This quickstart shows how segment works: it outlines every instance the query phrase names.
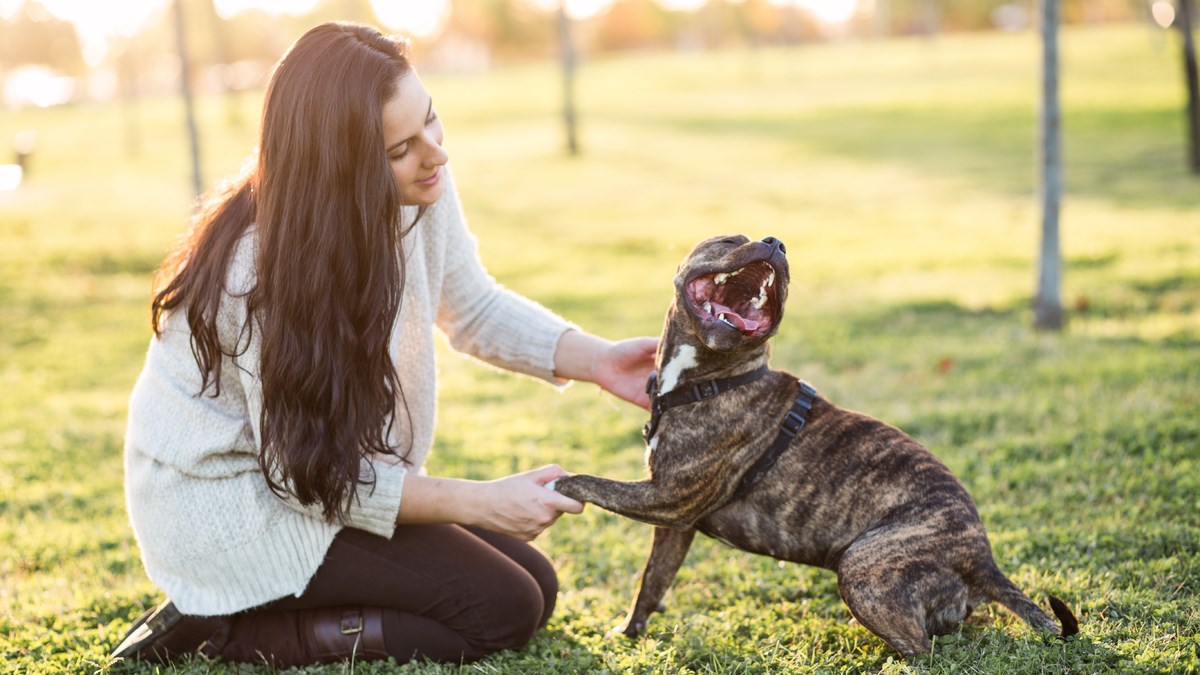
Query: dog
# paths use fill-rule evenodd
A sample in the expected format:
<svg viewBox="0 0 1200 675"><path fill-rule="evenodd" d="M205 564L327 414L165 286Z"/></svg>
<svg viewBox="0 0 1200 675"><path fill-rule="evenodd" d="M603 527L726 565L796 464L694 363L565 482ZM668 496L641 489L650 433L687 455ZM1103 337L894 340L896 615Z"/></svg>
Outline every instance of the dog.
<svg viewBox="0 0 1200 675"><path fill-rule="evenodd" d="M941 461L904 432L863 414L838 407L792 375L768 368L768 341L780 326L790 278L785 245L773 237L754 242L742 235L701 241L685 258L674 280L675 291L650 380L651 419L644 430L649 478L632 483L579 474L560 478L552 485L559 493L656 526L637 596L623 623L613 630L635 638L662 601L698 531L745 551L832 570L837 574L840 595L855 619L907 659L932 651L931 636L952 633L980 602L996 601L1036 628L1062 638L1078 632L1078 621L1063 601L1049 597L1057 623L997 568L983 524L965 488Z"/></svg>

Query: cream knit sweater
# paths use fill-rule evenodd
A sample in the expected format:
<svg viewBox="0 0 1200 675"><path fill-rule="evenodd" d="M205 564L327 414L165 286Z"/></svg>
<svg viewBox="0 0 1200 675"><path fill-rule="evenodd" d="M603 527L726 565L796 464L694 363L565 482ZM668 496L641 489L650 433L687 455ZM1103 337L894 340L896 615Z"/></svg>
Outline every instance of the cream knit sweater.
<svg viewBox="0 0 1200 675"><path fill-rule="evenodd" d="M341 526L324 521L317 505L307 508L271 493L259 469L261 393L257 331L243 355L222 361L219 397L197 396L201 381L184 315L168 316L162 336L151 340L144 368L131 395L125 450L127 506L148 576L188 615L231 614L291 594L302 594ZM405 472L420 470L432 444L435 417L436 379L433 327L438 326L455 349L501 367L553 382L553 358L559 337L572 326L544 308L498 285L484 270L467 226L448 170L446 191L401 243L407 260L406 287L392 335L391 353L410 411L413 444L407 467L386 456L369 463L377 480L373 491L363 486L345 524L389 538L394 530ZM252 226L241 241L229 268L227 294L218 317L220 339L228 352L237 343L246 314L244 291L253 286L256 237ZM405 222L412 221L416 209L405 207Z"/></svg>

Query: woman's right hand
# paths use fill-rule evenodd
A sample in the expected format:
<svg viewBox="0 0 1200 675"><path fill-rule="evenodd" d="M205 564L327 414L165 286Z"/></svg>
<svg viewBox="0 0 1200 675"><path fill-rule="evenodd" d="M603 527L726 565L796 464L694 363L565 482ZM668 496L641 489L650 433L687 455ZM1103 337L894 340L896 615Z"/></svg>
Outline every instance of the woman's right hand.
<svg viewBox="0 0 1200 675"><path fill-rule="evenodd" d="M569 474L557 465L548 465L538 469L479 484L474 507L475 516L470 524L526 541L531 541L557 520L562 513L579 514L583 509L583 504L546 487L547 483Z"/></svg>

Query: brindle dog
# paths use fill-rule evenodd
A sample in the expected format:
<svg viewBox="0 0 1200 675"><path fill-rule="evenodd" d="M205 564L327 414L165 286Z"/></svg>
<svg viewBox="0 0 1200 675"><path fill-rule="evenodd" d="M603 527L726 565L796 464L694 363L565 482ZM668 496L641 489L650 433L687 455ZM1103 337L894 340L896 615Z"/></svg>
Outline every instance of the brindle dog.
<svg viewBox="0 0 1200 675"><path fill-rule="evenodd" d="M759 242L735 235L702 241L685 259L675 279L676 296L667 316L651 384L653 411L645 432L649 479L627 483L582 474L561 478L554 484L558 492L657 527L636 600L618 631L632 638L641 632L673 581L697 530L743 550L836 571L841 597L857 620L906 658L931 651L931 636L951 632L980 602L997 601L1035 627L1060 637L1077 633L1077 621L1062 600L1048 599L1061 627L997 569L982 522L963 485L936 457L908 435L878 420L836 406L790 375L767 368L769 339L778 329L788 288L789 270L782 243L770 237Z"/></svg>

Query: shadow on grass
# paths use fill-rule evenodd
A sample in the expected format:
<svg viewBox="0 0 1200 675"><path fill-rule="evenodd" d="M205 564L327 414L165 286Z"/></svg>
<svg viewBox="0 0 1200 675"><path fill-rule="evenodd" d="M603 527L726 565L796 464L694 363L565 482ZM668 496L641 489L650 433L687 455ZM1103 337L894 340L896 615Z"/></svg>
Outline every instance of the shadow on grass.
<svg viewBox="0 0 1200 675"><path fill-rule="evenodd" d="M1030 196L1036 185L1034 159L1036 119L1032 108L949 108L917 106L825 108L817 111L747 117L720 117L707 110L704 116L647 117L642 124L706 136L764 137L834 155L872 162L892 162L933 174L973 183L979 188L1009 195ZM1066 192L1126 207L1139 208L1194 209L1196 200L1177 197L1194 193L1194 180L1186 173L1180 147L1158 129L1180 126L1181 117L1176 108L1160 105L1134 109L1109 107L1068 108L1064 113L1065 155L1068 166Z"/></svg>
<svg viewBox="0 0 1200 675"><path fill-rule="evenodd" d="M875 335L885 331L924 335L929 334L945 336L955 334L969 335L1003 327L1032 327L1032 299L1019 299L1004 304L982 307L969 307L951 300L926 300L882 306L837 317L853 335ZM1200 273L1183 273L1132 281L1126 286L1114 289L1098 289L1090 295L1077 298L1072 306L1065 307L1068 317L1067 334L1071 333L1070 321L1094 319L1141 319L1149 312L1183 316L1195 312L1200 306ZM1087 337L1100 343L1153 345L1171 348L1192 348L1200 345L1200 336L1184 329L1158 339L1112 336Z"/></svg>

